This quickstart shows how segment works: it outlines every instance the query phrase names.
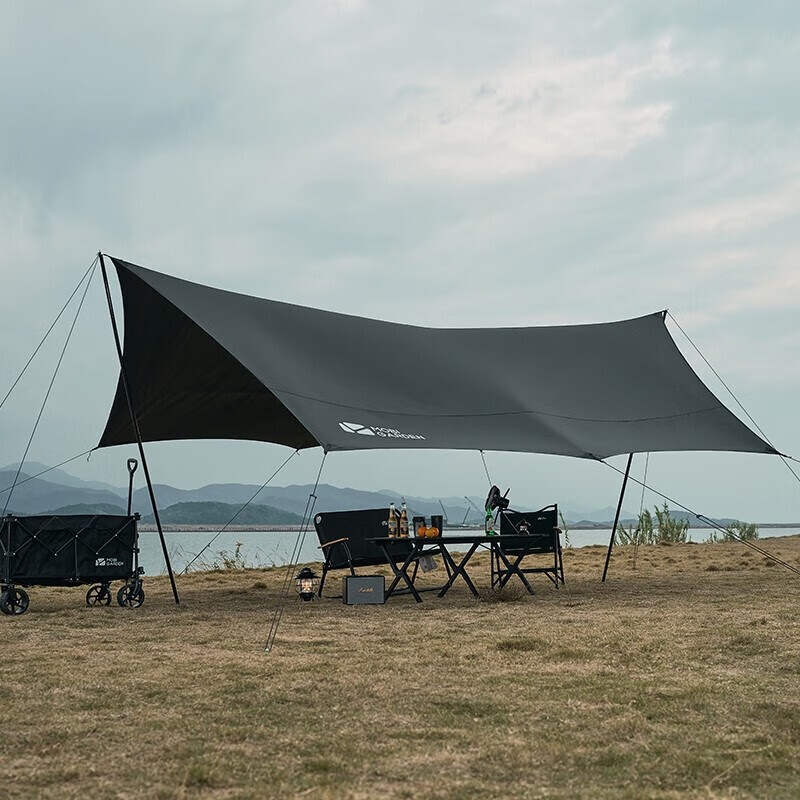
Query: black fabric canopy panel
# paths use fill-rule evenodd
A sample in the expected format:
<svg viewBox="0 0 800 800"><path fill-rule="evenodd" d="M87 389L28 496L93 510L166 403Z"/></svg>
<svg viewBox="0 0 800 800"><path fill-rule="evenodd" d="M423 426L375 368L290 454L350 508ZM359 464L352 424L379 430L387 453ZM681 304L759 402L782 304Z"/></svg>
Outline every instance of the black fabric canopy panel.
<svg viewBox="0 0 800 800"><path fill-rule="evenodd" d="M433 329L351 316L233 293L186 281L113 258L120 282L125 316L124 364L142 437L144 441L217 438L259 440L299 448L321 446L328 451L393 448L479 449L546 453L591 458L634 452L709 451L777 452L722 405L686 362L670 335L661 312L625 321L597 324L519 328ZM121 379L99 447L136 442Z"/></svg>

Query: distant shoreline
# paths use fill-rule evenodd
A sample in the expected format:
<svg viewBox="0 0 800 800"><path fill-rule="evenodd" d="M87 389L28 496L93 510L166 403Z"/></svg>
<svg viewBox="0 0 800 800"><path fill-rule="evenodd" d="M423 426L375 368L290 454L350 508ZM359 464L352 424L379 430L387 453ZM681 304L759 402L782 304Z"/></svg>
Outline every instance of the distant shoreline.
<svg viewBox="0 0 800 800"><path fill-rule="evenodd" d="M296 525L231 525L224 529L229 532L267 532L300 531L302 526ZM163 531L174 532L219 532L222 526L210 524L162 524ZM567 525L568 531L608 530L613 527L613 522L609 522L590 525ZM775 529L800 528L800 522L793 523L755 523L759 529ZM156 532L157 528L153 523L140 524L137 529L141 532ZM471 531L480 530L480 526L454 526L446 529L453 530ZM711 525L692 525L690 529L712 529ZM629 521L623 521L627 528Z"/></svg>

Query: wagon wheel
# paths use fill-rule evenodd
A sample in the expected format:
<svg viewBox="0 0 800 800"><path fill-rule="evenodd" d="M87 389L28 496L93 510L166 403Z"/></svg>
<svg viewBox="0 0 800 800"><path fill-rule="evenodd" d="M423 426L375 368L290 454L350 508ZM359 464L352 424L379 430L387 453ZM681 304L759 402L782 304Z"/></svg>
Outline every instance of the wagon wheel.
<svg viewBox="0 0 800 800"><path fill-rule="evenodd" d="M98 584L90 587L86 594L86 602L88 606L99 605L103 605L108 606L111 602L112 596L110 588L104 584Z"/></svg>
<svg viewBox="0 0 800 800"><path fill-rule="evenodd" d="M14 587L8 587L0 596L0 610L7 615L17 616L25 613L29 606L29 596L23 589Z"/></svg>
<svg viewBox="0 0 800 800"><path fill-rule="evenodd" d="M138 608L143 604L145 597L144 591L139 581L134 583L127 583L120 588L117 594L117 601L119 605L123 607L127 606L133 608Z"/></svg>

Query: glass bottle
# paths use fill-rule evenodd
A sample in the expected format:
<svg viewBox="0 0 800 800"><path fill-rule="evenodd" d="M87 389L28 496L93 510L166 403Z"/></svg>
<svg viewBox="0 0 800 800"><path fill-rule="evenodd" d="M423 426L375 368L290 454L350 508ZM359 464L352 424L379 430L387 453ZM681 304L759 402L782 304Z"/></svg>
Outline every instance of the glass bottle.
<svg viewBox="0 0 800 800"><path fill-rule="evenodd" d="M399 521L399 536L402 538L408 538L409 534L409 524L406 504L404 499L402 499L401 511Z"/></svg>
<svg viewBox="0 0 800 800"><path fill-rule="evenodd" d="M495 535L494 524L494 516L491 508L486 508L485 530L485 534L489 536Z"/></svg>
<svg viewBox="0 0 800 800"><path fill-rule="evenodd" d="M398 535L398 520L394 502L391 502L390 505L387 526L389 538L396 538Z"/></svg>

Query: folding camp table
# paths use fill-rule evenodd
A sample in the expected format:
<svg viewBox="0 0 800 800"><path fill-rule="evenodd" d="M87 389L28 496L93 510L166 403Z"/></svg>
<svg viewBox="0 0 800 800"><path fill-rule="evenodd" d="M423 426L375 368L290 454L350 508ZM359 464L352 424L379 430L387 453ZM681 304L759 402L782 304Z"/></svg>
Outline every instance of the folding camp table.
<svg viewBox="0 0 800 800"><path fill-rule="evenodd" d="M418 603L423 601L408 574L409 566L424 553L425 548L435 546L445 562L449 572L449 578L438 593L437 597L444 597L453 585L458 577L462 578L475 598L479 594L467 570L468 563L479 547L487 547L504 567L504 586L512 575L516 575L530 594L534 594L533 588L520 567L521 561L528 552L528 546L533 546L533 542L526 535L448 535L435 538L397 538L379 537L367 539L381 548L394 573L394 579L386 590L386 600L394 593L402 580ZM410 548L407 558L401 563L395 563L391 550L400 543ZM469 545L465 554L460 554L460 559L457 563L450 549L460 545ZM506 553L506 549L513 550L513 562Z"/></svg>

